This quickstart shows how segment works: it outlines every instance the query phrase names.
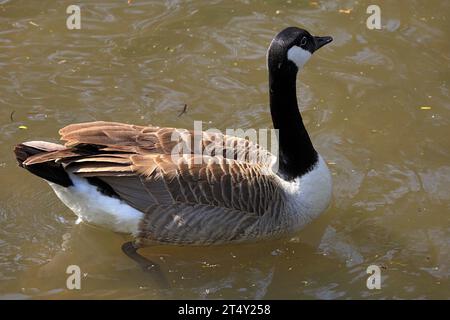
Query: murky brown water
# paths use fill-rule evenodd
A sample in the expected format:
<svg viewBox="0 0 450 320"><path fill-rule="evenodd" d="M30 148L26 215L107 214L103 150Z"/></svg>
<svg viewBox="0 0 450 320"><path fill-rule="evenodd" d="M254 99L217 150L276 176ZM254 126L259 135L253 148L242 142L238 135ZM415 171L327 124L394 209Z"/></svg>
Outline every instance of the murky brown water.
<svg viewBox="0 0 450 320"><path fill-rule="evenodd" d="M382 31L368 30L365 25L367 1L314 2L308 1L130 1L87 1L81 6L82 30L66 30L66 8L71 1L0 1L0 298L272 298L306 299L363 298L449 298L450 253L450 133L449 124L450 6L448 1L395 1L381 3ZM124 236L82 224L75 226L75 216L59 202L46 183L18 168L11 153L13 144L30 139L57 140L57 129L67 124L97 119L192 128L193 120L201 120L215 128L266 128L271 126L267 97L266 48L275 33L289 25L302 26L316 34L332 35L335 41L313 57L300 77L299 103L316 147L331 165L334 181L334 201L328 212L294 238L249 245L202 248L162 246L143 250L143 254L158 259L173 285L169 291L160 290L120 249ZM84 274L81 291L66 290L66 266L78 264ZM382 267L382 289L369 291L366 287L366 269L371 263ZM187 113L179 116L184 104L188 105Z"/></svg>

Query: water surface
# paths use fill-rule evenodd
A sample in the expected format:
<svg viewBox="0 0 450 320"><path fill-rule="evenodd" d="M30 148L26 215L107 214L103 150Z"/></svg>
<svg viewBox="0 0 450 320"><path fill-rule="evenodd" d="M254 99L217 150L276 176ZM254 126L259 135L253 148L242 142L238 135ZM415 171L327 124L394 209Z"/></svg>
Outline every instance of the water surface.
<svg viewBox="0 0 450 320"><path fill-rule="evenodd" d="M137 1L85 1L81 4L82 30L67 30L65 10L72 1L2 1L0 6L0 298L58 299L63 298L111 299L196 298L287 298L291 299L406 298L449 298L450 253L450 131L449 126L450 4L445 1L394 1L381 3L382 30L366 29L366 9L371 1ZM160 290L119 248L128 237L84 224L75 224L76 218L56 197L46 183L17 167L12 152L13 145L26 140L58 141L58 128L74 122L101 120L191 128L194 120L203 120L205 126L219 128L270 128L265 58L267 46L274 35L286 26L301 26L315 34L334 36L334 42L314 55L301 74L298 87L299 105L315 146L330 165L334 180L333 201L327 212L303 231L290 238L253 244L215 247L188 247L160 246L143 250L143 254L160 262L172 285L169 290ZM71 291L66 288L66 267L72 264L79 265L83 273L82 289ZM373 264L380 266L382 273L382 290L368 290L366 268ZM187 112L179 116L186 103Z"/></svg>

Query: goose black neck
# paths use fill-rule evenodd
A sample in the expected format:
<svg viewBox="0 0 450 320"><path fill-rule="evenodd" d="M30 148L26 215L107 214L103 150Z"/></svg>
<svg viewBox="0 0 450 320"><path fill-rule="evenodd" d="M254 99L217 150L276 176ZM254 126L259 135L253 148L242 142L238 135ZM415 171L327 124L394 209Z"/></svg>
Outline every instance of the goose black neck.
<svg viewBox="0 0 450 320"><path fill-rule="evenodd" d="M296 70L290 70L283 72L283 70L278 70L269 73L270 96L270 107L274 128L278 129L279 145L279 173L284 179L291 180L303 175L312 169L318 159L318 155L313 146L304 124L298 108L296 90L296 80L297 74Z"/></svg>

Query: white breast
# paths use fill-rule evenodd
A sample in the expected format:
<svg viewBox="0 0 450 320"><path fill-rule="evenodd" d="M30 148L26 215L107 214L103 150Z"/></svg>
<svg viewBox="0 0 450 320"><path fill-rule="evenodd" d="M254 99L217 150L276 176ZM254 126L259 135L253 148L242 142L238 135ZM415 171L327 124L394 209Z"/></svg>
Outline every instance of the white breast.
<svg viewBox="0 0 450 320"><path fill-rule="evenodd" d="M293 228L297 230L303 227L321 214L328 206L330 202L332 193L332 181L330 172L323 158L319 155L318 162L312 170L291 182L281 181L286 195L287 213L290 217L294 225Z"/></svg>
<svg viewBox="0 0 450 320"><path fill-rule="evenodd" d="M69 173L70 178L73 182L73 186L65 187L49 182L50 185L60 200L69 208L83 221L109 229L117 232L137 234L139 224L144 214L118 199L107 196L99 192L96 187L92 185L85 179Z"/></svg>

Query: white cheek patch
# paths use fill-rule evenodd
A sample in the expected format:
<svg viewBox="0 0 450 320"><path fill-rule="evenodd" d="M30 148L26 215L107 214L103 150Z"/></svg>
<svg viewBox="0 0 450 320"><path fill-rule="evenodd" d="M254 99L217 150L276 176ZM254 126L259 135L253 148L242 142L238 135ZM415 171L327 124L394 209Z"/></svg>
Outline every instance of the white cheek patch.
<svg viewBox="0 0 450 320"><path fill-rule="evenodd" d="M311 54L309 51L305 50L300 47L296 46L292 46L288 51L287 56L288 59L296 64L299 69L301 69L311 56Z"/></svg>

